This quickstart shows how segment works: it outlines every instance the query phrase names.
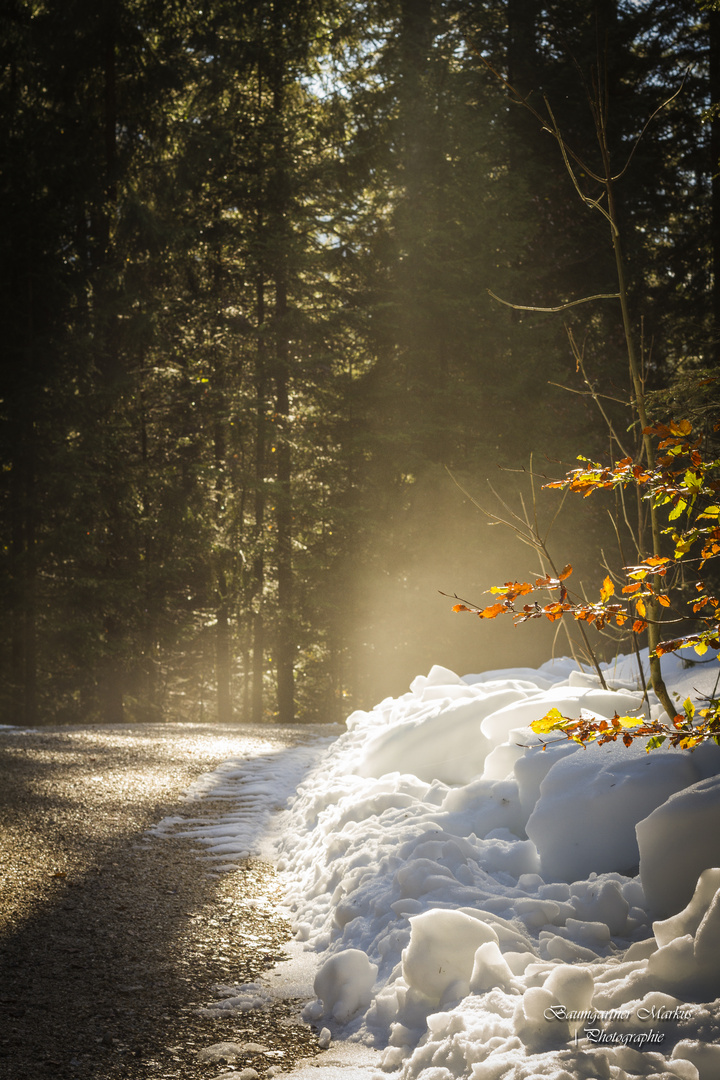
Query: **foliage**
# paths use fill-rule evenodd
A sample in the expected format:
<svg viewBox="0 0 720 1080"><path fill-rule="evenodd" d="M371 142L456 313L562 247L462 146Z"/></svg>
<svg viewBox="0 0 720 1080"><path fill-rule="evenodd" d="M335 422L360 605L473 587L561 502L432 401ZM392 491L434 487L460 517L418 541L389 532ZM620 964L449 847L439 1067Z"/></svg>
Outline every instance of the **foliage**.
<svg viewBox="0 0 720 1080"><path fill-rule="evenodd" d="M663 532L671 541L671 555L650 556L624 568L619 591L609 573L599 589L599 599L592 602L570 593L565 583L573 571L569 565L558 575L538 578L533 582L508 582L489 591L503 600L480 608L460 602L452 610L471 612L486 620L509 614L517 624L543 617L553 622L567 615L601 629L610 623L622 628L631 627L633 635L642 633L649 625L648 603L654 598L680 622L692 621L695 628L673 639L659 642L655 649L657 657L691 647L701 656L710 648L720 650L720 600L707 585L706 566L720 555L720 459L707 459L702 452L703 438L694 435L690 421L684 420L655 424L643 433L657 440L659 453L653 466L639 465L629 457L607 466L581 458L584 463L561 479L544 485L549 488L566 489L587 498L595 491L634 488L642 493L642 498L663 511L668 523ZM672 726L640 717L616 716L610 721L566 718L556 708L530 725L536 733L562 732L579 743L615 741L620 736L627 747L637 738L650 736L646 749L654 749L667 741L686 750L709 738L720 744L720 699L712 698L707 706L696 713L689 699L684 705L684 713L672 717ZM693 578L693 594L686 604L690 612L678 607L673 584ZM553 597L548 603L531 602L517 608L515 600L548 591ZM664 593L652 586L657 580L663 581Z"/></svg>
<svg viewBox="0 0 720 1080"><path fill-rule="evenodd" d="M720 701L712 699L709 705L697 711L689 697L683 704L683 713L676 715L671 725L655 720L649 720L643 717L615 714L610 720L576 719L563 716L557 708L553 708L542 718L531 723L532 730L541 735L557 732L565 734L568 739L585 746L594 741L598 745L616 741L620 736L625 747L630 747L636 738L647 738L646 752L659 748L667 741L671 746L691 751L700 743L711 740L720 746Z"/></svg>

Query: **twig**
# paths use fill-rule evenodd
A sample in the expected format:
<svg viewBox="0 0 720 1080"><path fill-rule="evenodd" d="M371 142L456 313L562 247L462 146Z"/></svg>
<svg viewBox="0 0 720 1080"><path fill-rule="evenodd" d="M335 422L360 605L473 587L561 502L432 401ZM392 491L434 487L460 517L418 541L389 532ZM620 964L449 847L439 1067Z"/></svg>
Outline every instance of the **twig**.
<svg viewBox="0 0 720 1080"><path fill-rule="evenodd" d="M691 64L686 70L681 83L677 90L668 98L664 101L653 111L640 132L626 161L620 172L610 178L613 183L622 178L627 170L639 144L652 120L681 93L689 74L692 69Z"/></svg>
<svg viewBox="0 0 720 1080"><path fill-rule="evenodd" d="M593 390L582 390L552 381L548 379L548 385L552 385L571 393L581 396L590 396L594 399L599 398L609 401L627 406L629 403L620 398L616 398L606 394L600 394Z"/></svg>
<svg viewBox="0 0 720 1080"><path fill-rule="evenodd" d="M616 443L624 457L630 457L615 430L614 426L592 384L587 375L584 363L584 357L575 340L571 327L565 326L572 353L576 361L576 367L581 373L584 381L609 431L611 437Z"/></svg>

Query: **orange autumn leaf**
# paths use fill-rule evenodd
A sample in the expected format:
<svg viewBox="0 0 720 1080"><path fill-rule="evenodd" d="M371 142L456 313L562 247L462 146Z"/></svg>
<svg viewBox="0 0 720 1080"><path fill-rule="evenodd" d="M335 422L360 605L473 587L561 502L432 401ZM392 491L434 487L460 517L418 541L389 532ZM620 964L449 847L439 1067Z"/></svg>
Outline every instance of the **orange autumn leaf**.
<svg viewBox="0 0 720 1080"><path fill-rule="evenodd" d="M615 588L614 584L609 576L606 576L603 583L600 594L601 602L604 603L615 593Z"/></svg>
<svg viewBox="0 0 720 1080"><path fill-rule="evenodd" d="M480 618L484 618L491 619L496 617L504 611L508 610L503 602L487 607L478 613Z"/></svg>
<svg viewBox="0 0 720 1080"><path fill-rule="evenodd" d="M684 639L675 639L668 641L662 642L657 645L655 649L656 654L659 656L674 652L684 644Z"/></svg>
<svg viewBox="0 0 720 1080"><path fill-rule="evenodd" d="M565 610L568 610L567 606L560 603L559 601L545 606L542 610L546 617L551 621L555 621L561 618Z"/></svg>
<svg viewBox="0 0 720 1080"><path fill-rule="evenodd" d="M505 595L509 602L521 596L526 595L534 591L535 586L527 582L516 582L507 582L502 586L493 586L489 591L494 594L499 595Z"/></svg>

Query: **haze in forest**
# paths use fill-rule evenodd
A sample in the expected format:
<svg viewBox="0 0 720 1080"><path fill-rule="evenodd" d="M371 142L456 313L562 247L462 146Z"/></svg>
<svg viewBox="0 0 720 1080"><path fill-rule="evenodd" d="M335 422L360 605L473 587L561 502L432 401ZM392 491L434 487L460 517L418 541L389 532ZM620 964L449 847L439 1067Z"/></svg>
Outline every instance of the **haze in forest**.
<svg viewBox="0 0 720 1080"><path fill-rule="evenodd" d="M636 454L620 305L606 298L553 313L539 310L618 291L608 222L582 202L601 194L591 172L601 165L588 88L601 87L630 295L653 417L683 413L707 420L716 355L720 242L717 99L718 16L690 2L477 3L466 0L355 4L315 1L169 6L142 0L51 5L19 0L0 17L1 160L6 224L1 243L4 360L0 377L0 585L5 617L0 624L1 723L219 718L223 721L341 721L352 709L399 692L432 662L474 671L539 661L572 646L551 624L519 626L453 614L448 592L482 604L490 586L541 572L536 557L502 526L490 526L466 494L499 511L486 477L513 512L532 511L531 468L542 522L550 522L562 496L540 489L584 454L599 461L609 453L608 418ZM596 589L606 560L625 558L607 511L624 527L621 506L566 504L548 540L558 565L574 564L573 584ZM571 180L556 141L515 98L528 100L592 168Z"/></svg>

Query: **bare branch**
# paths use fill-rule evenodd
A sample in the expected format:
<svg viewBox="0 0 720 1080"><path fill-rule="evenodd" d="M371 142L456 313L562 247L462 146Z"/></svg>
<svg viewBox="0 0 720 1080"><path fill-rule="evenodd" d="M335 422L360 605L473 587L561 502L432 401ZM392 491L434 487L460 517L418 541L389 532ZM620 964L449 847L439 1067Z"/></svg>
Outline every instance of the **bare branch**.
<svg viewBox="0 0 720 1080"><path fill-rule="evenodd" d="M471 50L491 73L505 88L512 96L513 103L525 107L540 123L542 130L546 131L559 141L564 149L564 154L568 155L588 177L603 185L606 181L597 174L587 164L572 148L565 143L559 131L548 125L547 119L529 102L529 95L525 96L521 95L504 76L495 69L475 46L469 45Z"/></svg>
<svg viewBox="0 0 720 1080"><path fill-rule="evenodd" d="M567 172L581 200L588 206L599 211L610 224L611 229L615 230L616 226L610 214L600 203L601 196L597 199L592 199L584 194L579 185L570 163L565 143L559 129L547 97L544 97L545 105L552 122L552 130L560 149ZM580 166L584 171L590 174L596 181L605 186L604 178L597 176L583 165Z"/></svg>
<svg viewBox="0 0 720 1080"><path fill-rule="evenodd" d="M573 355L576 361L576 367L580 372L591 396L599 410L612 438L619 448L624 458L630 456L625 448L612 423L593 384L589 379L585 369L583 353L575 340L571 327L566 326L566 330Z"/></svg>
<svg viewBox="0 0 720 1080"><path fill-rule="evenodd" d="M581 396L591 396L593 399L598 398L620 404L626 407L631 406L628 401L605 394L601 394L591 390L582 390L564 385L548 379L548 385L553 385L568 392Z"/></svg>
<svg viewBox="0 0 720 1080"><path fill-rule="evenodd" d="M637 149L639 144L652 120L682 92L686 81L691 70L691 65L686 70L681 83L677 90L657 107L650 116L641 130L623 167L620 172L611 178L613 183L622 178L628 168Z"/></svg>
<svg viewBox="0 0 720 1080"><path fill-rule="evenodd" d="M543 546L545 545L552 529L563 508L565 500L569 492L569 488L565 488L555 513L552 518L543 538Z"/></svg>
<svg viewBox="0 0 720 1080"><path fill-rule="evenodd" d="M569 302L558 306L548 307L540 307L536 306L522 305L507 301L499 297L489 289L487 291L493 299L515 310L532 311L543 313L555 313L560 312L572 307L596 300L605 299L620 299L620 293L606 294L598 294Z"/></svg>

